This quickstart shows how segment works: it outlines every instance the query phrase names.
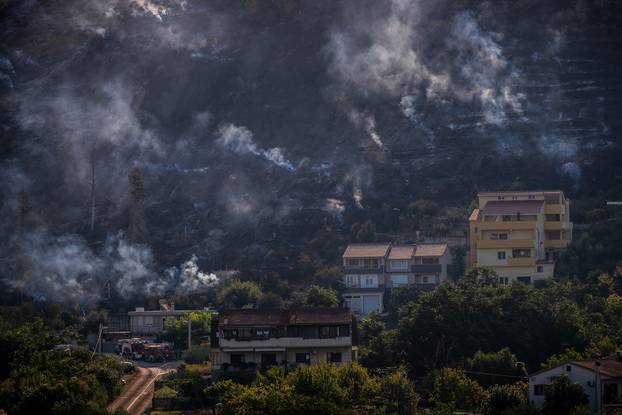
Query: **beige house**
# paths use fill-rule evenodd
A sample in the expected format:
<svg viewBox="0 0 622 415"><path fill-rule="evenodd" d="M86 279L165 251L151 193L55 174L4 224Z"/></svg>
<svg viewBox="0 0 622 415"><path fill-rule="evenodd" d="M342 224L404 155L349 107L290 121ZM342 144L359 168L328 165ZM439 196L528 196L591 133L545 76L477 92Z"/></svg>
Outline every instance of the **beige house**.
<svg viewBox="0 0 622 415"><path fill-rule="evenodd" d="M547 279L553 276L555 261L566 248L572 238L572 224L570 220L569 203L561 190L551 191L483 192L478 194L479 208L474 209L469 219L469 243L470 247L469 258L470 265L476 265L492 269L499 275L500 282L506 284L515 280L526 282Z"/></svg>
<svg viewBox="0 0 622 415"><path fill-rule="evenodd" d="M265 368L274 365L292 366L302 364L332 363L338 365L356 360L356 328L350 310L343 308L311 308L309 309L275 309L267 310L245 309L223 310L218 317L212 319L212 362L215 370L230 370L248 367Z"/></svg>
<svg viewBox="0 0 622 415"><path fill-rule="evenodd" d="M353 312L364 315L374 312L384 312L384 297L387 290L414 284L424 289L433 287L446 280L448 275L448 268L451 262L451 257L447 244L394 245L390 243L376 243L372 244L349 244L343 255L343 263L344 283L346 288L343 296L346 304Z"/></svg>

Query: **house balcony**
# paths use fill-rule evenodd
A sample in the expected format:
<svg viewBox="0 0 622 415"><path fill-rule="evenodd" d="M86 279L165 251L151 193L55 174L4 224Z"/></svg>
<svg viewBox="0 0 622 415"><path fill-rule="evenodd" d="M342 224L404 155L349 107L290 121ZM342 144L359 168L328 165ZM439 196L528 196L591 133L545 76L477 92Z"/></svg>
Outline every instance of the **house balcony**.
<svg viewBox="0 0 622 415"><path fill-rule="evenodd" d="M544 224L544 230L565 230L569 228L569 224L568 222L556 221L545 221Z"/></svg>
<svg viewBox="0 0 622 415"><path fill-rule="evenodd" d="M477 239L477 249L502 249L509 248L507 249L516 248L534 248L535 243L533 239L519 240L483 240Z"/></svg>
<svg viewBox="0 0 622 415"><path fill-rule="evenodd" d="M507 261L507 265L510 266L534 266L535 262L534 258L508 258Z"/></svg>
<svg viewBox="0 0 622 415"><path fill-rule="evenodd" d="M544 213L547 214L561 214L565 213L565 205L559 204L545 204L544 209Z"/></svg>
<svg viewBox="0 0 622 415"><path fill-rule="evenodd" d="M343 266L343 272L350 273L362 273L360 274L368 273L366 274L375 273L383 273L385 269L385 267L384 266L372 267L350 266Z"/></svg>
<svg viewBox="0 0 622 415"><path fill-rule="evenodd" d="M411 266L411 271L414 273L438 273L442 272L442 265L440 264L416 264Z"/></svg>
<svg viewBox="0 0 622 415"><path fill-rule="evenodd" d="M518 230L535 230L537 225L537 221L501 221L497 222L482 222L478 223L479 229L483 231L486 230L505 230L509 231Z"/></svg>
<svg viewBox="0 0 622 415"><path fill-rule="evenodd" d="M379 284L378 286L372 287L359 284L352 284L354 285L349 285L342 291L347 294L358 293L380 293L384 292L386 288L384 284Z"/></svg>
<svg viewBox="0 0 622 415"><path fill-rule="evenodd" d="M352 336L343 336L345 337L325 338L313 338L291 337L270 338L263 340L240 340L220 338L219 345L220 349L257 349L257 351L269 349L309 348L332 347L348 347L352 346Z"/></svg>
<svg viewBox="0 0 622 415"><path fill-rule="evenodd" d="M568 240L544 240L543 242L543 246L544 248L553 249L566 249L570 241Z"/></svg>

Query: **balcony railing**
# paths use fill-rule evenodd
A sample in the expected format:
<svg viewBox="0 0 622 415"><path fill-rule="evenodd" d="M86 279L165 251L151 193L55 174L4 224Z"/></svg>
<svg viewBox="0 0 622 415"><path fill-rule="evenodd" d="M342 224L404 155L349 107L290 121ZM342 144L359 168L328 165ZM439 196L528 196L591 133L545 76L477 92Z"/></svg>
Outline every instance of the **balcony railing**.
<svg viewBox="0 0 622 415"><path fill-rule="evenodd" d="M536 228L537 222L535 221L496 221L494 222L484 222L478 223L478 227L482 230L531 230Z"/></svg>
<svg viewBox="0 0 622 415"><path fill-rule="evenodd" d="M528 266L535 265L535 259L533 258L528 257L524 257L522 258L508 258L507 263L510 266Z"/></svg>
<svg viewBox="0 0 622 415"><path fill-rule="evenodd" d="M343 267L343 271L346 272L370 273L380 273L384 272L385 267L381 265L377 266L378 267L364 266L356 266L346 265L344 266Z"/></svg>
<svg viewBox="0 0 622 415"><path fill-rule="evenodd" d="M419 273L438 273L442 272L442 265L440 264L416 264L411 266L411 268L412 272Z"/></svg>
<svg viewBox="0 0 622 415"><path fill-rule="evenodd" d="M345 337L323 338L282 337L278 338L271 338L263 340L240 341L233 339L220 339L220 348L242 348L246 349L251 348L265 349L266 348L296 348L333 347L346 347L352 345L352 336L343 336Z"/></svg>
<svg viewBox="0 0 622 415"><path fill-rule="evenodd" d="M512 240L487 240L477 239L477 248L486 249L486 248L490 249L515 248L533 248L535 244L533 239L520 240L516 239Z"/></svg>

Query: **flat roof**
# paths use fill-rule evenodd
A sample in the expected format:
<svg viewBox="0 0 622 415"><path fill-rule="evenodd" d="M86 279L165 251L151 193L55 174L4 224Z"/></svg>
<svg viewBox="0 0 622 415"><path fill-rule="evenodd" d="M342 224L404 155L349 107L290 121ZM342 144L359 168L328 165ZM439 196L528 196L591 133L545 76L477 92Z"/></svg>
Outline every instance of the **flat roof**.
<svg viewBox="0 0 622 415"><path fill-rule="evenodd" d="M360 258L381 257L385 257L387 254L391 245L390 243L377 243L373 244L349 244L344 253L342 258Z"/></svg>
<svg viewBox="0 0 622 415"><path fill-rule="evenodd" d="M415 245L392 245L389 255L389 259L393 259L397 260L402 259L409 259L413 257L415 250Z"/></svg>
<svg viewBox="0 0 622 415"><path fill-rule="evenodd" d="M440 256L444 255L448 247L446 243L439 243L437 244L417 244L416 246L415 257L432 256Z"/></svg>
<svg viewBox="0 0 622 415"><path fill-rule="evenodd" d="M495 200L487 203L483 210L484 215L507 215L520 213L521 214L539 214L545 201L539 200L525 200L499 201Z"/></svg>
<svg viewBox="0 0 622 415"><path fill-rule="evenodd" d="M266 309L262 310L254 309L236 309L222 310L219 316L219 326L275 326L298 325L337 324L348 324L352 322L352 315L349 308L319 308L297 309Z"/></svg>

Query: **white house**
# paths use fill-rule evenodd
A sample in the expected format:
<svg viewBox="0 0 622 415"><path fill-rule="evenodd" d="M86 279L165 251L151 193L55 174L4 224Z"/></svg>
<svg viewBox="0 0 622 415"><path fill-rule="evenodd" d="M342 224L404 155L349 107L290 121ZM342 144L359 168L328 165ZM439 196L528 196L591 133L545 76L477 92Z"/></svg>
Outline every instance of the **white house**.
<svg viewBox="0 0 622 415"><path fill-rule="evenodd" d="M573 361L548 369L542 370L531 374L529 378L529 398L531 403L539 408L543 407L545 402L545 389L557 378L561 376L567 376L574 382L581 386L589 399L589 409L594 414L609 414L622 407L622 351L614 355L600 359Z"/></svg>

